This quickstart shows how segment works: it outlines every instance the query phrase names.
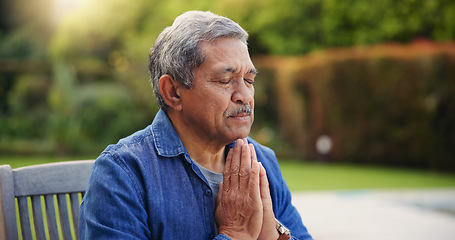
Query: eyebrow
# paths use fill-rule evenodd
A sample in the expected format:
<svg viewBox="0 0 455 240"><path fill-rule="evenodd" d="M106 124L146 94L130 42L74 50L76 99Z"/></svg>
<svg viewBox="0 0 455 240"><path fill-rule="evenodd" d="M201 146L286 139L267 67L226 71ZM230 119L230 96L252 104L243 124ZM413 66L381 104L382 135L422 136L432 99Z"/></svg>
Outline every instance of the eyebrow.
<svg viewBox="0 0 455 240"><path fill-rule="evenodd" d="M249 70L248 74L252 74L256 75L260 72L255 68L253 68Z"/></svg>
<svg viewBox="0 0 455 240"><path fill-rule="evenodd" d="M237 69L235 68L226 67L228 68L224 68L217 73L223 74L221 73L233 73L237 72ZM248 74L252 74L256 75L258 74L258 70L254 68L250 69L247 73Z"/></svg>

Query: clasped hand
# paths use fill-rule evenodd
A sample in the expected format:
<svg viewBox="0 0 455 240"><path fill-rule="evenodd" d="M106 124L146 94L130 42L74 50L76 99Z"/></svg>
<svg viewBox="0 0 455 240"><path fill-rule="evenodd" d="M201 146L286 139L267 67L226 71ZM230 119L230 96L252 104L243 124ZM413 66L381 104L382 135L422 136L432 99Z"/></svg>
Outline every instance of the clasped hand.
<svg viewBox="0 0 455 240"><path fill-rule="evenodd" d="M275 221L269 189L269 185L264 167L257 161L255 149L252 144L248 144L247 139L239 139L228 153L223 174L223 181L220 185L220 189L217 198L217 207L215 213L215 218L218 226L221 233L233 239L271 239L275 240L279 237L275 225Z"/></svg>

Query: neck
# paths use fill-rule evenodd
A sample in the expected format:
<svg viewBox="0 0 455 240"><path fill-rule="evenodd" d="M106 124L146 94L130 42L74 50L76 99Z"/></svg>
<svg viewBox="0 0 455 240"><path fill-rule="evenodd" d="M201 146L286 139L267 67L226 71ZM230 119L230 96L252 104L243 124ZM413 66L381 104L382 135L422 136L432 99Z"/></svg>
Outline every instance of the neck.
<svg viewBox="0 0 455 240"><path fill-rule="evenodd" d="M175 118L172 113L168 115L179 137L189 154L192 160L196 162L205 168L213 172L221 173L224 169L225 161L225 146L229 143L220 143L216 142L211 139L203 138L198 134L198 130L193 128L189 128L184 124L179 121L179 118Z"/></svg>
<svg viewBox="0 0 455 240"><path fill-rule="evenodd" d="M195 161L202 166L207 169L213 172L221 173L224 169L225 161L224 146L220 149L207 147L207 145L195 144L191 141L185 141L182 137L181 139L189 154L193 161Z"/></svg>

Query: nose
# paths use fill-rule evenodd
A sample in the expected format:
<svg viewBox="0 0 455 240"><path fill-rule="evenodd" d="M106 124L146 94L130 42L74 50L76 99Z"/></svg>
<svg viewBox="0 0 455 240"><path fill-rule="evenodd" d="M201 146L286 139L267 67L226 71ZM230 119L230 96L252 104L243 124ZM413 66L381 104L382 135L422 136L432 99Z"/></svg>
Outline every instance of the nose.
<svg viewBox="0 0 455 240"><path fill-rule="evenodd" d="M232 95L232 101L235 103L243 104L246 103L250 103L254 98L254 89L253 85L242 80L242 81L237 84Z"/></svg>

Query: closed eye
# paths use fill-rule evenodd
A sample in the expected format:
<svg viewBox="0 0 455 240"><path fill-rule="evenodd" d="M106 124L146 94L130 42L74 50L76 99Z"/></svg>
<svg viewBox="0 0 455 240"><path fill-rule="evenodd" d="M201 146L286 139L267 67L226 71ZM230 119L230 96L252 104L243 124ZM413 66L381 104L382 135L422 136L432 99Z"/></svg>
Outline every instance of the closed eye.
<svg viewBox="0 0 455 240"><path fill-rule="evenodd" d="M254 81L255 80L251 79L244 78L244 81L251 85L255 84L254 83Z"/></svg>
<svg viewBox="0 0 455 240"><path fill-rule="evenodd" d="M231 83L231 79L226 79L228 80L223 80L217 81L221 84L226 85L230 83Z"/></svg>

